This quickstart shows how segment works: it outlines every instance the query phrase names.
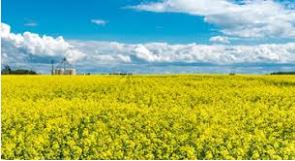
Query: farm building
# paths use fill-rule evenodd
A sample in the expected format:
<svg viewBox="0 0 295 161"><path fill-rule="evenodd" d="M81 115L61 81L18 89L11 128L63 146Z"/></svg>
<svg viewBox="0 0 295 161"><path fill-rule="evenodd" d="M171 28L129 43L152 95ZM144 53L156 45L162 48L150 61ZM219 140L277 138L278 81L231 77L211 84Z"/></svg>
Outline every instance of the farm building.
<svg viewBox="0 0 295 161"><path fill-rule="evenodd" d="M54 68L54 63L52 60L52 72L51 70L52 75L76 75L76 69L68 62L66 58L63 58L61 62L55 67Z"/></svg>

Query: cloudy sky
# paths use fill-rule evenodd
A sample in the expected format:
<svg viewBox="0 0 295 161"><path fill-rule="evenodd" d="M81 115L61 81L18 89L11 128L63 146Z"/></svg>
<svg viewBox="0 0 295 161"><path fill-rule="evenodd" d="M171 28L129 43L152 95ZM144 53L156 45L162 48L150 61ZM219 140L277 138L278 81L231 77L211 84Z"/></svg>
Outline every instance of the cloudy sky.
<svg viewBox="0 0 295 161"><path fill-rule="evenodd" d="M295 1L291 0L77 0L73 1L65 0L2 0L1 41L2 65L8 64L16 68L31 68L42 73L49 73L51 60L58 62L61 58L65 57L77 68L78 72L93 72L97 73L120 72L149 73L226 73L230 72L249 73L266 73L276 71L290 71L295 70Z"/></svg>

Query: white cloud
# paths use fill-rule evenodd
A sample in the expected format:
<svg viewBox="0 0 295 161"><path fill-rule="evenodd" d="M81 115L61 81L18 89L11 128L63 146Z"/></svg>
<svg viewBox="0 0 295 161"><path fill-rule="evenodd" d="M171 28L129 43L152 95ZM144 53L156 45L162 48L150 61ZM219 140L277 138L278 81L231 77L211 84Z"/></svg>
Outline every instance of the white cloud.
<svg viewBox="0 0 295 161"><path fill-rule="evenodd" d="M41 36L37 34L28 32L21 34L12 33L9 25L1 24L2 56L2 63L11 63L36 64L37 67L42 66L44 70L44 64L49 64L52 58L59 59L66 56L70 61L84 69L94 68L96 70L101 70L98 68L110 68L115 65L126 65L132 69L145 70L143 64L167 64L173 65L176 64L200 63L220 65L245 64L255 64L260 63L265 64L295 64L295 43L277 44L247 45L221 45L223 44L204 45L192 43L193 44L179 44L157 43L146 43L130 44L115 42L91 41L67 41L60 37L55 38L48 36ZM30 57L34 62L27 61ZM165 71L163 68L157 70ZM134 68L134 64L138 65Z"/></svg>
<svg viewBox="0 0 295 161"><path fill-rule="evenodd" d="M35 22L28 22L23 25L29 27L35 27L39 25Z"/></svg>
<svg viewBox="0 0 295 161"><path fill-rule="evenodd" d="M248 37L295 37L295 10L280 3L272 0L245 0L238 4L233 1L227 0L163 0L159 2L155 2L143 3L136 6L130 6L127 8L144 11L159 12L170 12L185 13L204 17L204 21L217 26L221 28L221 32L227 36Z"/></svg>
<svg viewBox="0 0 295 161"><path fill-rule="evenodd" d="M103 26L107 24L107 21L99 19L92 19L91 22L97 25L99 25Z"/></svg>
<svg viewBox="0 0 295 161"><path fill-rule="evenodd" d="M213 36L215 37L211 37L209 41L213 43L229 44L230 44L229 38L224 36Z"/></svg>
<svg viewBox="0 0 295 161"><path fill-rule="evenodd" d="M41 36L37 34L29 32L25 32L22 34L18 34L12 33L9 25L2 23L1 26L1 34L2 46L3 62L10 62L15 60L20 61L25 61L29 56L38 57L66 57L73 62L86 56L85 54L76 49L67 42L61 37L54 38L50 36Z"/></svg>
<svg viewBox="0 0 295 161"><path fill-rule="evenodd" d="M240 64L263 63L279 64L282 63L295 63L295 43L279 44L248 45L204 45L192 43L193 44L177 44L157 43L135 44L127 44L115 42L105 42L93 41L89 42L73 41L71 44L80 50L87 54L88 60L98 63L110 62L125 63L139 63L143 62L150 63L206 63L224 65L242 63ZM121 60L118 55L125 58Z"/></svg>

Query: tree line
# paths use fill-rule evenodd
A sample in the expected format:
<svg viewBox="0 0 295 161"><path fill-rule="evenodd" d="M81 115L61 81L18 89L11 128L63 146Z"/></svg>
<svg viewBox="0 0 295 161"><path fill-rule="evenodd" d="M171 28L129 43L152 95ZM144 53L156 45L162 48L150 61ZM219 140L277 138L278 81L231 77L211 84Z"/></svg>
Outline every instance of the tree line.
<svg viewBox="0 0 295 161"><path fill-rule="evenodd" d="M5 65L1 71L1 74L4 75L14 74L17 75L26 75L24 74L32 75L36 75L37 73L36 71L24 69L17 69L13 70L9 65Z"/></svg>

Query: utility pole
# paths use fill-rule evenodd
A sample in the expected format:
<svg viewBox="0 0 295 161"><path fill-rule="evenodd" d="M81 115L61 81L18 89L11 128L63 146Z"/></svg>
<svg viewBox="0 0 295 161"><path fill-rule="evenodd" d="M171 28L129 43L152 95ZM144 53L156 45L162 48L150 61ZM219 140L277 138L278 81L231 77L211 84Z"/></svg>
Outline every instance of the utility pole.
<svg viewBox="0 0 295 161"><path fill-rule="evenodd" d="M63 60L64 72L66 71L66 67L67 59L65 57Z"/></svg>
<svg viewBox="0 0 295 161"><path fill-rule="evenodd" d="M52 70L51 69L51 74L54 75L54 60L51 60Z"/></svg>

